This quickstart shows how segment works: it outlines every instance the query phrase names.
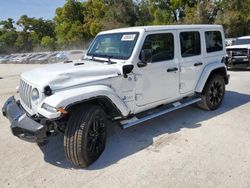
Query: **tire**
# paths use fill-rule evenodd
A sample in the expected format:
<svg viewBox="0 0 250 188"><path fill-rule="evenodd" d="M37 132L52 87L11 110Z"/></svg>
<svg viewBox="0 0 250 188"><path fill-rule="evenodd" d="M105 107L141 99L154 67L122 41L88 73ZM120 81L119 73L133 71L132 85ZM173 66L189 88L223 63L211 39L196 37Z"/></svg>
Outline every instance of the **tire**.
<svg viewBox="0 0 250 188"><path fill-rule="evenodd" d="M207 110L214 110L218 109L223 101L225 92L225 82L222 76L218 74L214 74L212 77L210 77L205 86L201 95L201 99L203 99L198 103L196 104L201 108Z"/></svg>
<svg viewBox="0 0 250 188"><path fill-rule="evenodd" d="M88 166L98 159L100 155L101 155L105 148L107 131L107 119L106 115L104 111L101 107L92 105L85 105L83 106L79 106L75 107L72 111L65 130L64 139L64 149L66 157L73 165L83 168Z"/></svg>

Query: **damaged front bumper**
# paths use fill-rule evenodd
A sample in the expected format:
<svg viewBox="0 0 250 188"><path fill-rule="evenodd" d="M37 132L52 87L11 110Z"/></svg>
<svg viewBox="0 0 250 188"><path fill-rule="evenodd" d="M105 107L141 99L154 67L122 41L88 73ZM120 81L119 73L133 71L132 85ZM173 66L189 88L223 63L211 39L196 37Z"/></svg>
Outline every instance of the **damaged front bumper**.
<svg viewBox="0 0 250 188"><path fill-rule="evenodd" d="M12 95L5 103L2 109L2 112L5 117L8 118L11 124L11 128L13 135L14 135L26 141L33 142L42 142L48 137L47 132L47 127L41 124L36 121L31 117L28 117L25 111L21 107L19 102L15 100L15 99Z"/></svg>

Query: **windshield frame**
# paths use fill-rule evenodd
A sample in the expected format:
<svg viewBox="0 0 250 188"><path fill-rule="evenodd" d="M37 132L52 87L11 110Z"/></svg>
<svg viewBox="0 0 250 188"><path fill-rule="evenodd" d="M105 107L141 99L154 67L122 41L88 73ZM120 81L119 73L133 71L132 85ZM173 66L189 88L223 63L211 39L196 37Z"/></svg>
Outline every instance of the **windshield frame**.
<svg viewBox="0 0 250 188"><path fill-rule="evenodd" d="M136 45L137 44L140 33L137 31L132 31L128 32L119 32L103 34L97 35L93 41L92 41L90 46L87 51L86 56L94 57L115 59L122 60L128 60L132 55ZM136 35L134 41L135 41L133 46L132 47L131 53L130 53L128 57L118 56L112 56L114 55L109 56L108 54L103 54L105 55L90 53L91 49L94 47L96 39L101 36L117 35L115 34L127 35L134 34Z"/></svg>

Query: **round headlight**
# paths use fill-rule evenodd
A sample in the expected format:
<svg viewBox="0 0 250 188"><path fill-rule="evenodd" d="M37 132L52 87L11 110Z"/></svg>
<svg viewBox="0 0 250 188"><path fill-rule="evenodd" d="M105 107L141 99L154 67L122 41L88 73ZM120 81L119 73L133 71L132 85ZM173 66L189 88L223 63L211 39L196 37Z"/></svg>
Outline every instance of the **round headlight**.
<svg viewBox="0 0 250 188"><path fill-rule="evenodd" d="M31 97L32 101L34 102L38 100L39 98L39 92L37 88L35 88L32 90Z"/></svg>

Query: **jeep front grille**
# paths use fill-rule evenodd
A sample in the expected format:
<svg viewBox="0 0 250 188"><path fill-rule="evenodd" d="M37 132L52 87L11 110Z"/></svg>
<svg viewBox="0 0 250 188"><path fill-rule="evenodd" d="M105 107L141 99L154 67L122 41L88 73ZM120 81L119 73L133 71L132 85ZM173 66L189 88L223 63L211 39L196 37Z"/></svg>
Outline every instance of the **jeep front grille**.
<svg viewBox="0 0 250 188"><path fill-rule="evenodd" d="M26 82L21 79L20 81L19 90L20 98L23 103L30 109L32 108L31 102L31 98L32 86Z"/></svg>

